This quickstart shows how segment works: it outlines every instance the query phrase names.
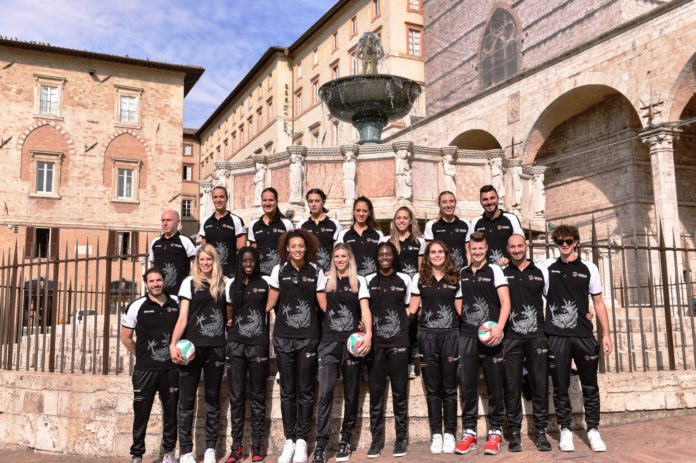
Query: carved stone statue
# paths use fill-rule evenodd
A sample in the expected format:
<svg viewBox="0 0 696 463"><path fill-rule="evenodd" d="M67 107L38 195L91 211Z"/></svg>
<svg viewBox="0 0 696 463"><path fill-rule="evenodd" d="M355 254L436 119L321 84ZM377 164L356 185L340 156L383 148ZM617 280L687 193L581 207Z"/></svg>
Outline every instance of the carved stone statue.
<svg viewBox="0 0 696 463"><path fill-rule="evenodd" d="M305 158L303 150L292 150L290 153L290 164L289 168L290 186L290 193L289 202L292 204L304 204L304 193L305 171L304 167L305 163Z"/></svg>
<svg viewBox="0 0 696 463"><path fill-rule="evenodd" d="M214 208L212 201L212 194L211 196L213 186L212 182L200 182L201 195L200 204L201 214L201 218L206 218L211 215L212 215Z"/></svg>
<svg viewBox="0 0 696 463"><path fill-rule="evenodd" d="M254 206L261 206L261 200L262 192L265 188L265 181L267 169L266 165L262 162L255 162L255 166L256 172L253 179L254 183Z"/></svg>
<svg viewBox="0 0 696 463"><path fill-rule="evenodd" d="M378 35L372 32L366 32L359 40L356 52L357 57L363 61L363 74L377 74L377 62L384 57L384 52Z"/></svg>
<svg viewBox="0 0 696 463"><path fill-rule="evenodd" d="M345 149L340 147L344 157L344 161L342 166L343 180L343 188L344 204L351 206L357 196L356 193L356 180L357 164L354 150L349 148Z"/></svg>
<svg viewBox="0 0 696 463"><path fill-rule="evenodd" d="M510 168L511 174L512 198L511 204L512 208L519 208L522 202L523 188L522 180L521 176L522 172L522 167L518 165Z"/></svg>
<svg viewBox="0 0 696 463"><path fill-rule="evenodd" d="M407 149L398 149L396 152L396 160L395 164L396 170L396 194L397 200L409 200L413 197L412 180L412 171L411 167L412 153Z"/></svg>
<svg viewBox="0 0 696 463"><path fill-rule="evenodd" d="M491 185L495 188L498 193L498 197L502 200L506 195L504 179L504 174L502 164L502 158L497 157L490 159L491 179Z"/></svg>
<svg viewBox="0 0 696 463"><path fill-rule="evenodd" d="M455 155L448 153L444 155L442 163L443 164L444 182L444 191L450 191L456 195L456 183L455 179L456 175Z"/></svg>
<svg viewBox="0 0 696 463"><path fill-rule="evenodd" d="M545 198L544 173L538 173L533 176L534 190L534 208L536 216L543 216L545 211Z"/></svg>

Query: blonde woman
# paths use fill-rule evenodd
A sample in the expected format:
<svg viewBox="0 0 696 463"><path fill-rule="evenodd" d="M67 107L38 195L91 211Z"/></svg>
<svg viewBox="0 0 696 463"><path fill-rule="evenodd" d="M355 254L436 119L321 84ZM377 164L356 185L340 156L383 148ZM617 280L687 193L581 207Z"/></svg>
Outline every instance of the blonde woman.
<svg viewBox="0 0 696 463"><path fill-rule="evenodd" d="M357 420L360 379L362 368L362 356L368 353L371 347L372 323L370 308L368 303L369 293L365 279L357 274L355 259L349 245L341 243L334 246L327 278L326 292L327 304L322 339L318 347L319 389L319 398L317 406L316 445L314 453L313 463L326 463L325 450L329 440L332 405L338 376L340 370L343 380L344 411L336 462L349 461L351 453L350 441ZM365 328L365 338L357 346L359 357L354 356L348 351L346 342L351 334L359 330L358 325L361 320Z"/></svg>
<svg viewBox="0 0 696 463"><path fill-rule="evenodd" d="M216 463L215 449L218 436L220 405L220 393L225 361L225 339L226 309L225 280L219 257L213 246L205 243L197 252L193 262L191 275L184 280L179 291L180 306L178 319L173 332L169 349L172 360L180 365L179 378L179 403L178 416L180 457L180 463L194 463L192 435L192 424L196 395L202 369L205 389L206 449L203 463ZM196 356L187 365L183 365L183 359L176 343L181 337L191 341L196 348Z"/></svg>

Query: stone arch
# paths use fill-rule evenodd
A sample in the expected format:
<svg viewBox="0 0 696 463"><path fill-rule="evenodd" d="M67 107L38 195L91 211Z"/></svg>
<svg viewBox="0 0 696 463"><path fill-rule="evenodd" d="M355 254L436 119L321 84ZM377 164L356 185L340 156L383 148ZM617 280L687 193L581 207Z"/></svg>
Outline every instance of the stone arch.
<svg viewBox="0 0 696 463"><path fill-rule="evenodd" d="M61 125L51 121L47 122L38 122L33 124L24 130L18 138L16 148L21 157L20 174L20 178L25 181L31 181L31 165L32 161L31 152L38 152L62 153L61 166L60 185L66 185L69 178L71 160L75 155L75 148L73 140Z"/></svg>
<svg viewBox="0 0 696 463"><path fill-rule="evenodd" d="M504 3L495 3L486 22L486 26L479 45L479 68L481 89L485 89L505 80L518 73L521 59L521 40L520 36L521 24L517 15L512 7Z"/></svg>
<svg viewBox="0 0 696 463"><path fill-rule="evenodd" d="M673 142L674 156L675 179L677 194L678 215L684 232L688 235L692 247L696 239L696 205L696 172L696 149L696 122L681 125L680 132ZM692 88L692 94L685 104L681 105L683 111L674 119L670 118L670 121L675 120L684 121L696 118L696 89Z"/></svg>
<svg viewBox="0 0 696 463"><path fill-rule="evenodd" d="M139 173L138 189L143 189L147 185L148 161L151 157L150 152L146 143L139 135L130 130L124 130L111 136L108 142L104 147L102 151L103 157L103 182L106 187L112 187L113 165L113 159L124 159L141 162Z"/></svg>
<svg viewBox="0 0 696 463"><path fill-rule="evenodd" d="M501 149L501 146L497 139L488 131L480 129L471 129L457 135L449 144L451 146L456 146L461 149L472 150L478 150L483 151L495 149Z"/></svg>
<svg viewBox="0 0 696 463"><path fill-rule="evenodd" d="M673 85L669 95L669 100L668 121L676 121L682 119L682 116L688 105L690 105L696 90L696 53L694 53L687 61L682 68Z"/></svg>

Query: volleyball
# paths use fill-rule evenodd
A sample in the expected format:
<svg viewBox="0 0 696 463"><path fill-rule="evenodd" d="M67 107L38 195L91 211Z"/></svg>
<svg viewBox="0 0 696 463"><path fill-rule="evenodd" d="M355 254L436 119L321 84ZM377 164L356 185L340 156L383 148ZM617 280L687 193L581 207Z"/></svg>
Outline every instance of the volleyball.
<svg viewBox="0 0 696 463"><path fill-rule="evenodd" d="M487 321L480 325L478 332L478 336L481 343L488 346L495 346L501 343L503 338L503 333L501 333L500 341L496 344L492 344L489 342L491 335L491 329L498 324L494 321Z"/></svg>
<svg viewBox="0 0 696 463"><path fill-rule="evenodd" d="M365 354L359 354L357 350L358 343L364 339L364 334L361 332L356 332L351 334L347 340L347 348L350 354L354 356L362 356Z"/></svg>
<svg viewBox="0 0 696 463"><path fill-rule="evenodd" d="M195 356L196 352L195 351L195 346L189 341L184 339L180 339L182 340L177 341L176 346L179 350L182 357L184 361L184 364L188 364Z"/></svg>

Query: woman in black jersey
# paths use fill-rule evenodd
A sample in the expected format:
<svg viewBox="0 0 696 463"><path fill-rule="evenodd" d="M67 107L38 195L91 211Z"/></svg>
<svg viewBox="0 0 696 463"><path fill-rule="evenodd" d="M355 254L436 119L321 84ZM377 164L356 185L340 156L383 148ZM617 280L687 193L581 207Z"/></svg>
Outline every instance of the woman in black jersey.
<svg viewBox="0 0 696 463"><path fill-rule="evenodd" d="M306 230L298 229L283 234L279 241L279 251L282 263L274 267L269 281L270 287L267 309L275 307L275 322L273 336L273 343L280 375L281 410L286 441L282 452L278 459L278 463L303 463L307 461L307 445L312 415L317 359L317 348L320 336L318 315L319 309L326 311L325 276L322 270L312 262L316 262L317 244L316 238Z"/></svg>
<svg viewBox="0 0 696 463"><path fill-rule="evenodd" d="M263 215L259 218L252 221L248 230L248 239L251 245L259 250L260 258L260 269L262 275L270 275L272 268L280 262L278 252L278 240L281 235L287 231L294 229L292 224L280 211L278 207L278 193L273 187L269 187L263 190L261 199L262 203Z"/></svg>
<svg viewBox="0 0 696 463"><path fill-rule="evenodd" d="M372 203L366 196L360 196L354 201L353 210L353 225L348 229L342 230L337 241L340 243L345 243L350 246L355 258L359 275L364 276L368 274L373 273L377 270L376 262L374 259L374 253L379 242L384 238L374 217L374 208Z"/></svg>
<svg viewBox="0 0 696 463"><path fill-rule="evenodd" d="M437 240L428 243L421 271L414 276L411 287L411 297L409 312L414 314L420 311L418 334L418 342L421 361L421 369L425 386L429 421L432 438L430 453L454 453L457 411L457 394L458 340L459 318L462 306L459 274L447 245Z"/></svg>
<svg viewBox="0 0 696 463"><path fill-rule="evenodd" d="M322 463L326 461L325 450L330 434L331 413L337 379L340 371L343 385L344 412L336 461L348 461L351 453L350 440L357 420L362 358L370 350L372 335L372 321L368 302L369 294L365 279L357 274L355 261L349 246L345 244L337 244L334 249L326 286L327 305L322 338L318 348L319 380L319 397L317 406L316 445L314 453L313 463ZM354 356L348 351L346 342L351 334L359 330L358 325L361 321L365 328L364 340L357 345L358 356Z"/></svg>
<svg viewBox="0 0 696 463"><path fill-rule="evenodd" d="M183 281L179 291L180 307L179 317L173 332L169 349L172 360L180 365L178 422L181 463L194 463L192 435L193 412L195 408L196 394L202 370L204 381L206 443L205 462L215 461L215 448L218 437L221 383L224 371L225 349L225 319L226 315L225 282L223 272L218 255L213 246L205 243L197 252L192 267L191 275ZM183 365L183 359L176 343L181 337L193 342L196 349L196 355L187 365Z"/></svg>
<svg viewBox="0 0 696 463"><path fill-rule="evenodd" d="M319 246L317 258L317 263L325 272L328 271L331 261L333 246L338 237L341 230L341 225L336 219L330 218L325 214L329 211L324 207L326 200L326 195L321 189L313 188L308 191L306 195L306 200L310 213L310 217L300 224L299 228L306 229L315 235L319 242Z"/></svg>
<svg viewBox="0 0 696 463"><path fill-rule="evenodd" d="M399 261L399 267L397 270L408 275L411 278L420 270L425 249L425 241L421 236L419 227L414 215L410 208L403 206L397 210L391 223L389 241L394 244L398 253ZM409 379L415 379L415 360L418 354L418 347L417 334L418 320L413 316L410 320L409 331L410 350L409 353Z"/></svg>
<svg viewBox="0 0 696 463"><path fill-rule="evenodd" d="M230 455L225 463L236 463L242 461L245 456L242 444L245 420L247 377L248 372L249 394L251 403L252 453L252 463L261 463L264 459L262 449L265 427L266 395L268 370L269 338L266 309L269 292L268 278L260 274L258 250L251 247L244 247L239 250L235 277L229 280L226 287L228 328L226 351L231 423L232 446Z"/></svg>
<svg viewBox="0 0 696 463"><path fill-rule="evenodd" d="M378 271L366 277L370 295L369 301L373 324L373 348L367 359L370 393L370 429L372 436L372 442L368 451L368 458L375 458L379 456L384 445L385 431L385 403L386 379L388 374L390 380L396 431L393 453L395 457L406 456L408 441L408 351L409 342L408 331L409 320L406 308L410 299L410 278L405 274L396 271L399 265L398 251L392 242L387 241L379 244L375 253Z"/></svg>

